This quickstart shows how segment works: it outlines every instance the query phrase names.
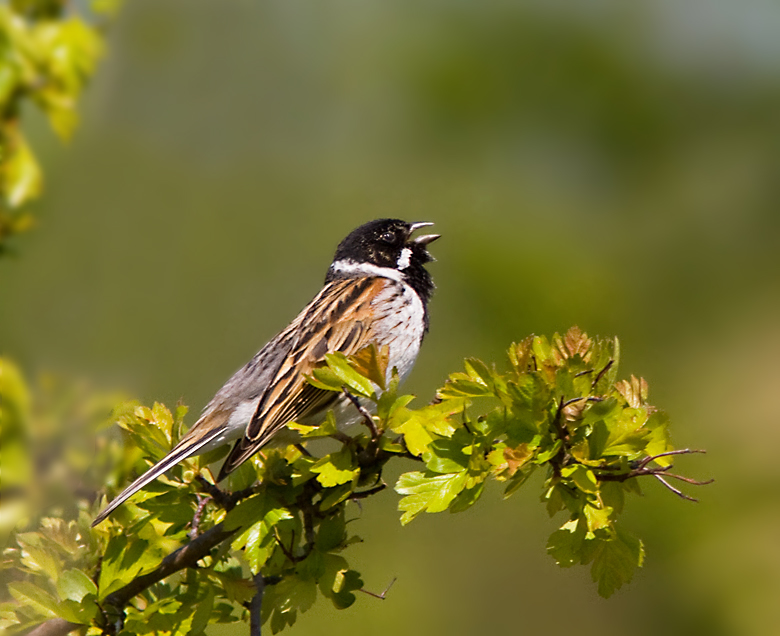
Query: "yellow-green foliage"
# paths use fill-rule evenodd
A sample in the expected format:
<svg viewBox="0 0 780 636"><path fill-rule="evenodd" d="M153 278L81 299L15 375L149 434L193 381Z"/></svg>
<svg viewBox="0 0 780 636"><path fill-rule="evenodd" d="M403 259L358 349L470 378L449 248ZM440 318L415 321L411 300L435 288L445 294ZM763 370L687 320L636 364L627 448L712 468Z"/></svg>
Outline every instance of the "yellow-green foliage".
<svg viewBox="0 0 780 636"><path fill-rule="evenodd" d="M117 2L92 2L93 13L83 16L73 11L71 4L46 0L14 0L0 6L0 250L6 237L27 229L32 221L31 217L18 211L21 206L39 195L42 187L41 169L23 131L21 121L28 103L34 104L45 115L56 134L65 141L70 137L78 122L77 102L86 84L92 75L103 48L103 40L98 22L116 9Z"/></svg>
<svg viewBox="0 0 780 636"><path fill-rule="evenodd" d="M74 502L19 521L3 557L12 581L8 588L11 598L0 607L0 625L13 634L54 616L90 626L88 634L116 630L124 616L124 633L200 633L208 624L246 620L254 588L245 568L266 581L261 615L275 633L292 623L322 595L339 608L350 607L363 583L342 553L358 539L346 522L347 507L383 489L382 470L388 461L401 458L418 461L420 469L402 474L395 485L403 525L423 512L462 511L476 503L489 480L501 482L508 498L538 469L545 472L541 498L551 516L564 513L563 524L551 536L546 549L559 565L589 564L600 595L608 596L631 578L644 557L642 542L617 524L626 492L638 492L637 476L666 474L668 463L660 454L670 452L667 416L647 403L647 385L643 380L617 381L618 340L591 338L574 327L563 336L531 337L509 348L509 369L503 372L474 359L465 361L465 371L452 374L431 403L414 408L412 395L398 395L396 378L377 396L386 375L387 356L372 348L351 359L333 353L309 381L321 389L344 392L376 403L376 414L353 437L338 432L331 413L319 428L290 424L305 440L331 435L334 450L315 456L299 445L258 453L216 490L209 466L221 451L182 462L119 509L108 521L91 530L88 524L107 498L81 493ZM112 418L123 429L124 451L117 457L116 427L100 431L97 462L113 464L103 494L113 497L129 478L163 457L181 436L186 408L179 406L174 413L159 403L150 408L126 402L115 408ZM163 580L135 589L140 577L159 572L164 558L192 541L210 542L194 570L182 567ZM2 367L5 433L12 414L25 412L25 392L12 368Z"/></svg>

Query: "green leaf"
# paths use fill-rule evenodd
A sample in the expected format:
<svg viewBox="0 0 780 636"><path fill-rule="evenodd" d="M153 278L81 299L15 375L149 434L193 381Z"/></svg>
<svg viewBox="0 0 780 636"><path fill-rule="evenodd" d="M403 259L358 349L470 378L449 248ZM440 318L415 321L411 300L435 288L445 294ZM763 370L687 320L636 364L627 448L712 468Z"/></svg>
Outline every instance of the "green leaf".
<svg viewBox="0 0 780 636"><path fill-rule="evenodd" d="M451 420L455 416L460 417L471 402L466 398L450 398L436 404L428 405L414 411L407 411L406 417L390 422L391 430L396 433L404 435L404 441L409 451L413 454L419 456L423 454L436 435L448 437L452 436L456 429Z"/></svg>
<svg viewBox="0 0 780 636"><path fill-rule="evenodd" d="M363 588L363 582L358 571L352 570L340 570L335 577L333 586L334 594L332 598L334 605L339 609L344 609L352 605L355 600L355 595L351 592Z"/></svg>
<svg viewBox="0 0 780 636"><path fill-rule="evenodd" d="M119 589L129 582L139 574L152 569L159 563L160 558L158 550L149 549L149 540L136 538L132 532L128 534L133 540L129 544L126 535L119 535L112 538L107 546L101 566L98 588L99 588L99 598L103 599L110 593Z"/></svg>
<svg viewBox="0 0 780 636"><path fill-rule="evenodd" d="M414 399L414 395L408 395L396 396L390 391L386 391L380 396L377 407L377 414L383 422L386 422L386 426L389 428L399 425L407 419L410 412L405 407Z"/></svg>
<svg viewBox="0 0 780 636"><path fill-rule="evenodd" d="M673 449L669 437L669 417L664 411L654 411L649 416L643 427L648 431L644 453L648 455L653 456ZM662 466L668 466L671 462L671 457L660 457L653 461Z"/></svg>
<svg viewBox="0 0 780 636"><path fill-rule="evenodd" d="M367 378L384 391L386 388L387 375L389 360L389 345L384 345L378 349L375 343L371 343L350 357L351 366L361 375Z"/></svg>
<svg viewBox="0 0 780 636"><path fill-rule="evenodd" d="M594 473L585 466L577 464L563 468L561 472L562 477L567 478L572 481L576 488L586 493L595 494L599 492L599 485Z"/></svg>
<svg viewBox="0 0 780 636"><path fill-rule="evenodd" d="M8 153L3 159L4 166L3 193L11 208L18 207L39 195L42 183L42 174L37 161L21 133L16 133L7 145Z"/></svg>
<svg viewBox="0 0 780 636"><path fill-rule="evenodd" d="M441 399L472 397L488 397L494 395L490 386L474 369L467 360L465 363L467 373L458 372L451 374L443 387L437 391L437 396Z"/></svg>
<svg viewBox="0 0 780 636"><path fill-rule="evenodd" d="M47 592L28 581L15 581L8 584L8 590L13 598L24 605L28 606L41 616L48 618L55 618L58 614L58 604L56 600L50 596Z"/></svg>
<svg viewBox="0 0 780 636"><path fill-rule="evenodd" d="M360 470L356 465L351 451L348 447L344 447L336 453L330 454L320 459L311 467L311 471L317 474L317 481L326 487L331 487L343 484L350 483L359 476Z"/></svg>
<svg viewBox="0 0 780 636"><path fill-rule="evenodd" d="M61 599L81 602L84 597L89 594L97 595L97 587L93 581L82 571L73 569L65 571L56 581L56 585L58 593Z"/></svg>
<svg viewBox="0 0 780 636"><path fill-rule="evenodd" d="M374 386L370 380L359 373L350 365L349 361L344 354L338 352L324 355L329 367L334 373L351 392L369 398L373 397L375 393Z"/></svg>
<svg viewBox="0 0 780 636"><path fill-rule="evenodd" d="M56 580L60 574L62 563L58 554L52 549L46 546L41 533L30 532L18 534L16 538L21 548L21 561L24 566L35 572L39 572L45 575L52 580Z"/></svg>
<svg viewBox="0 0 780 636"><path fill-rule="evenodd" d="M329 517L323 520L320 525L316 536L315 545L317 549L323 552L327 552L335 549L342 545L346 538L346 524L344 516L344 511L343 509L337 514Z"/></svg>
<svg viewBox="0 0 780 636"><path fill-rule="evenodd" d="M209 586L205 597L199 601L196 606L196 610L193 615L191 624L188 632L188 636L194 636L203 633L209 622L214 604L215 596L215 589Z"/></svg>
<svg viewBox="0 0 780 636"><path fill-rule="evenodd" d="M266 513L265 498L265 492L263 491L258 494L245 499L228 512L223 522L225 530L227 531L252 525L264 517Z"/></svg>
<svg viewBox="0 0 780 636"><path fill-rule="evenodd" d="M435 440L429 444L423 457L426 462L426 467L431 471L436 473L445 474L454 473L462 471L468 467L470 457L463 452L463 444L453 439L445 439Z"/></svg>
<svg viewBox="0 0 780 636"><path fill-rule="evenodd" d="M587 503L583 508L589 531L594 533L600 530L610 528L612 524L610 518L613 511L610 507L604 506L598 507Z"/></svg>
<svg viewBox="0 0 780 636"><path fill-rule="evenodd" d="M265 511L262 519L250 527L233 540L231 546L233 550L244 548L246 557L253 574L257 574L271 555L275 547L275 542L273 534L273 529L280 521L293 518L289 511L279 506Z"/></svg>
<svg viewBox="0 0 780 636"><path fill-rule="evenodd" d="M612 540L599 540L593 557L593 563L591 573L593 581L598 583L598 593L606 599L624 584L632 580L636 568L642 566L644 555L644 549L641 541L623 530L618 530L616 538Z"/></svg>
<svg viewBox="0 0 780 636"><path fill-rule="evenodd" d="M401 524L406 525L420 513L424 511L432 513L446 510L457 494L463 490L466 484L467 476L465 472L446 475L427 476L419 472L411 472L400 475L395 489L398 493L406 496L401 499L398 504L399 510L404 512L401 518Z"/></svg>
<svg viewBox="0 0 780 636"><path fill-rule="evenodd" d="M586 533L586 527L581 521L571 520L550 535L547 545L547 551L553 558L559 566L567 568L572 566L580 562L582 557L581 552Z"/></svg>
<svg viewBox="0 0 780 636"><path fill-rule="evenodd" d="M324 512L345 500L353 493L353 481L342 485L327 489L324 493L324 496L319 506L320 510Z"/></svg>
<svg viewBox="0 0 780 636"><path fill-rule="evenodd" d="M482 494L486 483L482 481L472 487L462 490L453 500L449 508L451 513L463 512L475 504Z"/></svg>
<svg viewBox="0 0 780 636"><path fill-rule="evenodd" d="M264 622L271 618L271 632L276 633L288 625L292 625L296 621L298 611L304 612L310 608L316 599L316 582L312 579L304 579L296 575L285 576L278 584L266 588L261 615Z"/></svg>
<svg viewBox="0 0 780 636"><path fill-rule="evenodd" d="M608 428L608 437L603 452L604 456L624 456L632 458L638 457L645 449L653 432L643 427L647 419L647 411L643 408L624 408L620 412L618 417L612 421Z"/></svg>
<svg viewBox="0 0 780 636"><path fill-rule="evenodd" d="M317 426L310 426L304 425L294 422L286 423L287 427L299 433L303 439L311 439L327 437L335 435L338 431L338 427L333 413L330 409L326 415L325 419Z"/></svg>

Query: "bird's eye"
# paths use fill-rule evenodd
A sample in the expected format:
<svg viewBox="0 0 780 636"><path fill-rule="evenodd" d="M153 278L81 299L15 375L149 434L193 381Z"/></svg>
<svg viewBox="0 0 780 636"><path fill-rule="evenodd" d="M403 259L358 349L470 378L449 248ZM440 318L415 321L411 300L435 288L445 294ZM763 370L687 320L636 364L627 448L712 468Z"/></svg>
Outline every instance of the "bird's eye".
<svg viewBox="0 0 780 636"><path fill-rule="evenodd" d="M391 245L395 243L396 239L395 233L388 231L380 236L380 241L381 241L387 244L391 244Z"/></svg>

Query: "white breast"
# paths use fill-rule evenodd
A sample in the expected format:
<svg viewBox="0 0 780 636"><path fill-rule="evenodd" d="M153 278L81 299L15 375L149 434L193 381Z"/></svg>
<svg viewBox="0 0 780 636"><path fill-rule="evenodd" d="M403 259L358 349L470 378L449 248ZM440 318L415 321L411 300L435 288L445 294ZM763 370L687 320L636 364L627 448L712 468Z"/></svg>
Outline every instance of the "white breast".
<svg viewBox="0 0 780 636"><path fill-rule="evenodd" d="M377 346L389 345L390 358L388 368L388 378L393 367L397 368L402 383L411 371L419 352L425 326L425 309L417 293L406 283L395 282L386 286L385 290L376 296L372 304L375 309L378 323L375 338Z"/></svg>

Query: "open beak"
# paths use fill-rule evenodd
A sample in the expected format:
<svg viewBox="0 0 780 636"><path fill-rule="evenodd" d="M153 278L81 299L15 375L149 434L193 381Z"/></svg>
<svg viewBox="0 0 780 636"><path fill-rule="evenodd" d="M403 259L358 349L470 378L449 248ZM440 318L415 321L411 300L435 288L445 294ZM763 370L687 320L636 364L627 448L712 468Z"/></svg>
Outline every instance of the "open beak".
<svg viewBox="0 0 780 636"><path fill-rule="evenodd" d="M416 245L426 246L441 237L441 235L435 234L428 234L426 235L422 235L408 241ZM423 227L433 226L433 222L418 222L410 224L410 234Z"/></svg>

